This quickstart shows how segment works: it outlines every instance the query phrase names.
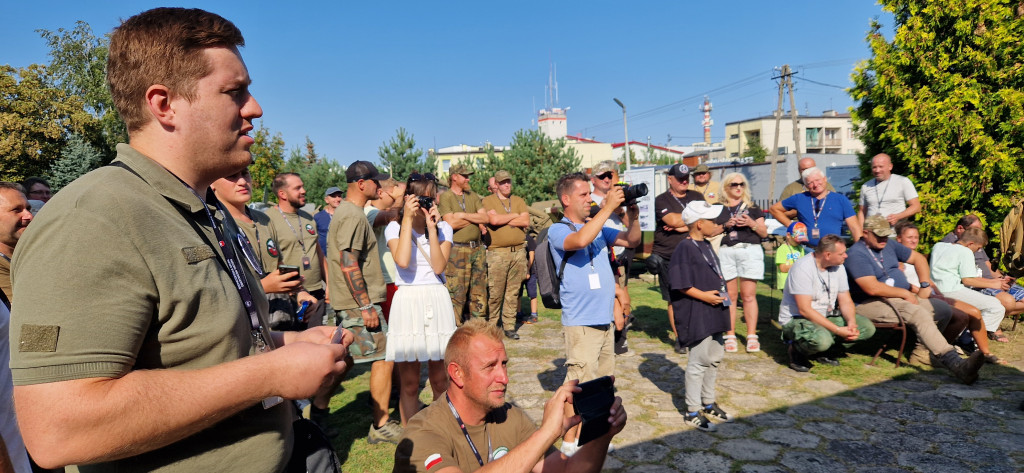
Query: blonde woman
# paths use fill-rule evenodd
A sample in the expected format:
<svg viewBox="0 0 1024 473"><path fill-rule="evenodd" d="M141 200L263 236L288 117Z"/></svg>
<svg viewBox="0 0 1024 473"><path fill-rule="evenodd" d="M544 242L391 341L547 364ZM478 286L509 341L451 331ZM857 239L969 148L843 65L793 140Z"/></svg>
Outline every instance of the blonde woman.
<svg viewBox="0 0 1024 473"><path fill-rule="evenodd" d="M723 178L719 202L725 205L731 217L724 227L724 235L718 252L730 300L737 301L737 295L743 299L744 318L747 325L746 352L760 352L760 345L756 329L758 317L758 307L756 299L756 283L764 278L764 253L761 244L761 239L766 237L767 233L763 212L751 201L748 179L742 173L730 173ZM725 336L725 352L734 353L738 351L735 329L737 312L735 301L729 305L730 319L730 329Z"/></svg>

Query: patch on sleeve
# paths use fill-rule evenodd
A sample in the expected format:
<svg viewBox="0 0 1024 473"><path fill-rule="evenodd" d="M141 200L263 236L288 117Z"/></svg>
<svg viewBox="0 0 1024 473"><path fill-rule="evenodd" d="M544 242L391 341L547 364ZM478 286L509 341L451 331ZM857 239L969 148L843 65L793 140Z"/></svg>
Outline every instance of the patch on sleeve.
<svg viewBox="0 0 1024 473"><path fill-rule="evenodd" d="M435 453L427 457L427 458L424 462L425 469L428 470L442 462L442 458L439 453Z"/></svg>
<svg viewBox="0 0 1024 473"><path fill-rule="evenodd" d="M212 258L216 258L216 254L209 246L188 247L182 248L182 253L185 259L188 264L194 264Z"/></svg>
<svg viewBox="0 0 1024 473"><path fill-rule="evenodd" d="M55 352L59 333L59 326L55 325L45 325L23 324L19 340L19 352Z"/></svg>

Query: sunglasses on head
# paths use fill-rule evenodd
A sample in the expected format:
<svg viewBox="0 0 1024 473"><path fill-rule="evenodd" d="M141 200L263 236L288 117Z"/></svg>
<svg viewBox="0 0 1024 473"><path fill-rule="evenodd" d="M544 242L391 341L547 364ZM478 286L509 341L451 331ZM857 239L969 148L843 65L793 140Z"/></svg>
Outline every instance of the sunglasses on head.
<svg viewBox="0 0 1024 473"><path fill-rule="evenodd" d="M746 184L743 182L734 182L729 184L730 187L745 187Z"/></svg>
<svg viewBox="0 0 1024 473"><path fill-rule="evenodd" d="M607 179L611 179L613 177L613 173L609 171L598 175L597 174L597 178L601 180Z"/></svg>
<svg viewBox="0 0 1024 473"><path fill-rule="evenodd" d="M413 172L409 178L409 182L415 182L428 180L430 181L437 182L436 176L431 173L419 174L421 173Z"/></svg>

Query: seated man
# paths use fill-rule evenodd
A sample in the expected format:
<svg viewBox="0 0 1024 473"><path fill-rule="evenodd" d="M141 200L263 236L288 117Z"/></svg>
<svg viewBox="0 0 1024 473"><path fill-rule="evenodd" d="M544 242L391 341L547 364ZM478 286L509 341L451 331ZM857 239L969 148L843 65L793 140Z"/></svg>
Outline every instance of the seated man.
<svg viewBox="0 0 1024 473"><path fill-rule="evenodd" d="M798 259L789 270L779 314L779 321L782 326L783 339L787 342L791 369L800 372L806 372L810 370L809 356L815 356L818 362L838 367L839 362L824 355L839 338L844 344L868 339L874 334L875 328L869 320L855 313L843 264L847 256L845 243L837 235L827 235L821 238L814 252Z"/></svg>
<svg viewBox="0 0 1024 473"><path fill-rule="evenodd" d="M983 278L979 269L975 264L975 253L989 242L983 229L972 227L963 232L956 243L939 242L934 246L931 254L932 274L939 289L949 298L962 301L980 309L985 328L991 339L1007 311L996 297L982 292L972 291L967 287L982 288L1005 289L1009 286L1005 279Z"/></svg>
<svg viewBox="0 0 1024 473"><path fill-rule="evenodd" d="M435 402L412 417L395 452L394 472L442 472L450 473L475 471L542 472L597 472L602 468L611 438L625 427L626 417L620 398L616 397L610 413L611 428L607 434L583 445L569 458L552 447L553 443L569 429L580 422L580 416L566 416L566 411L572 409L573 394L581 391L576 382L571 381L560 387L546 404L541 426L537 427L522 410L505 402L505 390L509 380L506 368L508 360L502 341L502 330L480 318L473 318L463 324L450 338L444 357L450 386L443 402Z"/></svg>
<svg viewBox="0 0 1024 473"><path fill-rule="evenodd" d="M931 276L927 261L922 255L888 239L896 233L885 218L878 214L866 218L862 241L852 245L846 267L854 300L857 304L857 311L872 321L878 323L893 323L902 318L905 324L916 332L921 348L915 349L914 361L929 360L925 350L947 368L960 380L966 384L972 384L977 378L977 373L984 361L980 352L972 354L968 360L964 361L941 333L935 322L944 313L945 322L941 323L943 327L948 323L950 311L948 305L941 301L927 299ZM908 282L898 267L898 262L908 262L914 265L917 271L922 289L916 294L912 293Z"/></svg>

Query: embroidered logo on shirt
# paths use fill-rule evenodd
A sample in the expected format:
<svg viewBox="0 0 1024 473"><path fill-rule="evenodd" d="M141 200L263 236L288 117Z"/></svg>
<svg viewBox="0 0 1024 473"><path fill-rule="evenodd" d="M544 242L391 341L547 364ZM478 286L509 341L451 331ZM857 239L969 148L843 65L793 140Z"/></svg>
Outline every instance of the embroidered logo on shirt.
<svg viewBox="0 0 1024 473"><path fill-rule="evenodd" d="M442 462L442 457L438 452L427 457L424 463L425 469L428 470Z"/></svg>
<svg viewBox="0 0 1024 473"><path fill-rule="evenodd" d="M306 230L309 234L314 235L315 235L315 230L312 224L306 224L305 227Z"/></svg>
<svg viewBox="0 0 1024 473"><path fill-rule="evenodd" d="M491 457L491 461L497 460L501 458L509 453L509 449L505 446L501 446L496 448L493 453Z"/></svg>
<svg viewBox="0 0 1024 473"><path fill-rule="evenodd" d="M268 254L272 256L277 257L279 254L276 244L272 238L268 238L266 245Z"/></svg>
<svg viewBox="0 0 1024 473"><path fill-rule="evenodd" d="M207 259L216 258L216 254L209 246L186 247L181 249L183 256L188 264L195 264Z"/></svg>

